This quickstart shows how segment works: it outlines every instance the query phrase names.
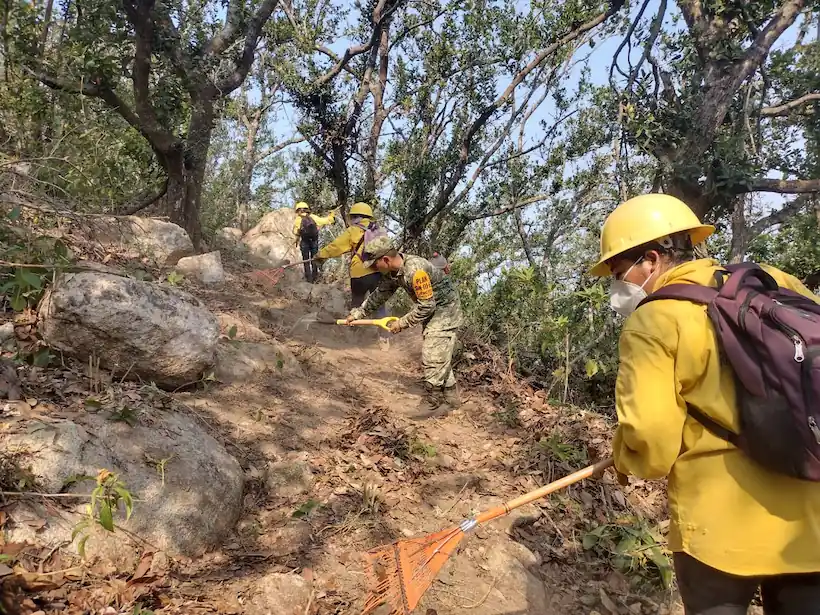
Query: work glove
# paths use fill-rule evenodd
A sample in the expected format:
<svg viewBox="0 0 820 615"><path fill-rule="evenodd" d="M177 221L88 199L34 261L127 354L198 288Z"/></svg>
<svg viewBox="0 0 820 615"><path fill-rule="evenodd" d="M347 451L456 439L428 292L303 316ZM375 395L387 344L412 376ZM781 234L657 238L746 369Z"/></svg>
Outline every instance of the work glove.
<svg viewBox="0 0 820 615"><path fill-rule="evenodd" d="M402 328L400 320L395 320L397 321L392 321L388 326L392 334L397 334L402 331Z"/></svg>

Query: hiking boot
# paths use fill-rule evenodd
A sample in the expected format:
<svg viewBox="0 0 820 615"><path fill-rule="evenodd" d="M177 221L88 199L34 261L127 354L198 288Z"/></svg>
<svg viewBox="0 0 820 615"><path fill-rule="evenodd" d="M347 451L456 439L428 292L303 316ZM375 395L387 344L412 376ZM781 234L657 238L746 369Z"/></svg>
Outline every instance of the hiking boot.
<svg viewBox="0 0 820 615"><path fill-rule="evenodd" d="M451 409L444 399L443 390L429 386L431 385L426 385L427 392L419 404L415 413L410 416L411 419L418 420L445 416Z"/></svg>
<svg viewBox="0 0 820 615"><path fill-rule="evenodd" d="M390 347L390 338L384 337L379 337L379 347L380 351L385 352L389 351Z"/></svg>
<svg viewBox="0 0 820 615"><path fill-rule="evenodd" d="M443 393L443 399L444 403L448 405L452 410L458 409L461 405L460 396L456 385L450 387L444 388Z"/></svg>

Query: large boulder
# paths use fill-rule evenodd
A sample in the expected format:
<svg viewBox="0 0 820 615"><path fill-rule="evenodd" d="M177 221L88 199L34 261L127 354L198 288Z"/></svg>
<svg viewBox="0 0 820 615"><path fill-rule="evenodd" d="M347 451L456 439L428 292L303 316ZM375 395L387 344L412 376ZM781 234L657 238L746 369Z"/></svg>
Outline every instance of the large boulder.
<svg viewBox="0 0 820 615"><path fill-rule="evenodd" d="M153 381L162 386L173 388L197 381L205 371L214 365L219 334L219 321L193 296L170 286L140 281L114 275L94 272L61 275L52 288L45 293L40 305L41 333L47 345L84 361L93 356L99 359L101 367L115 374L137 376L144 381Z"/></svg>
<svg viewBox="0 0 820 615"><path fill-rule="evenodd" d="M89 218L84 223L88 225L84 232L88 238L105 246L123 249L135 255L149 258L160 265L173 265L182 257L193 254L194 248L191 239L183 228L173 223L162 220L132 216L123 217L103 217Z"/></svg>
<svg viewBox="0 0 820 615"><path fill-rule="evenodd" d="M225 274L222 263L221 256L219 251L214 251L199 255L181 258L175 266L175 270L204 284L218 284L224 282L225 278Z"/></svg>
<svg viewBox="0 0 820 615"><path fill-rule="evenodd" d="M273 266L279 266L288 262L293 262L302 259L293 234L293 225L295 214L294 209L284 208L267 213L255 227L251 229L242 237L242 241L253 255L269 263Z"/></svg>
<svg viewBox="0 0 820 615"><path fill-rule="evenodd" d="M216 233L216 239L219 244L228 247L234 247L239 244L243 236L242 230L234 227L224 227Z"/></svg>
<svg viewBox="0 0 820 615"><path fill-rule="evenodd" d="M80 476L95 476L103 468L116 474L135 500L131 520L118 516L114 522L161 550L186 556L196 556L220 544L236 524L242 509L244 474L237 460L216 440L205 431L198 419L178 412L137 406L131 423L111 420L109 410L90 411L75 420L51 420L13 427L0 436L0 449L18 451L44 491L51 493L69 492L88 493L95 483L83 480L75 483ZM41 502L20 502L19 515L11 515L17 522L10 528L7 524L8 540L52 544L70 541L74 523L80 519L86 503L79 499L73 512L37 511L28 507L39 506ZM88 554L124 563L135 554L127 533L94 531L88 543ZM19 521L32 516L41 518L36 525Z"/></svg>

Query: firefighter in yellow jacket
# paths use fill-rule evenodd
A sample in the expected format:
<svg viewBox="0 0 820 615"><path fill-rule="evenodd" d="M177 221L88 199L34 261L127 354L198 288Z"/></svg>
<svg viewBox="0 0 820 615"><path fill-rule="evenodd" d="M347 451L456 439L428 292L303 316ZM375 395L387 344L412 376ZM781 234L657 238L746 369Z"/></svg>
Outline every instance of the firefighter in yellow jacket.
<svg viewBox="0 0 820 615"><path fill-rule="evenodd" d="M319 250L317 257L318 262L331 258L339 257L345 254L351 254L349 270L352 300L351 307L358 308L363 304L368 294L376 290L379 284L381 275L375 268L369 268L364 265L362 258L364 247L364 239L367 229L376 224L371 206L362 202L357 202L350 208L349 217L349 227L331 243ZM379 338L382 348L387 349L389 345L388 333L384 332L380 329ZM381 318L387 315L387 310L385 306L381 306L375 314L375 318Z"/></svg>
<svg viewBox="0 0 820 615"><path fill-rule="evenodd" d="M627 317L619 342L619 368L616 387L616 407L619 423L613 442L615 465L622 482L631 474L647 480L668 477L670 525L669 546L673 553L679 588L687 615L745 615L759 587L767 614L820 614L820 485L773 473L750 460L745 454L705 429L687 413L687 403L735 432L739 431L733 374L721 357L705 306L684 301L658 300L634 310L646 295L670 283L712 285L719 263L710 259L695 259L693 247L713 233L714 227L703 225L684 203L668 195L652 194L634 198L620 205L607 219L602 230L600 259L590 273L597 276L612 276L611 303L616 311ZM778 284L820 302L795 278L767 265Z"/></svg>
<svg viewBox="0 0 820 615"><path fill-rule="evenodd" d="M305 202L298 202L295 206L296 215L293 226L293 232L304 261L310 261L304 263L304 272L305 280L312 283L317 281L319 272L316 257L318 252L319 236L319 228L334 223L335 217L335 210L326 217L322 217L312 213L309 205Z"/></svg>

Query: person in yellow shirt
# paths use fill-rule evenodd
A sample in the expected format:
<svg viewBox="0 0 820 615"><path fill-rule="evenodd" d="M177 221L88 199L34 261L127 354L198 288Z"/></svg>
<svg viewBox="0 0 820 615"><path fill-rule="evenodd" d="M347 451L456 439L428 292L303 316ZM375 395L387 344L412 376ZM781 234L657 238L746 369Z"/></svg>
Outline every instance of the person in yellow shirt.
<svg viewBox="0 0 820 615"><path fill-rule="evenodd" d="M669 546L673 554L680 595L687 615L744 615L759 588L767 615L820 615L820 483L800 480L766 470L732 445L710 432L687 412L688 405L736 433L740 430L733 372L722 359L705 306L681 300L655 300L635 309L645 296L669 284L697 284L715 287L714 274L721 266L713 259L695 259L693 248L714 232L714 227L702 224L685 203L668 195L653 194L636 197L620 205L608 217L602 229L600 259L590 272L594 276L612 276L611 306L626 318L619 342L619 367L616 385L616 407L619 423L613 440L614 463L622 483L630 474L647 480L668 477L670 525ZM772 267L761 265L781 286L820 302L798 279Z"/></svg>
<svg viewBox="0 0 820 615"><path fill-rule="evenodd" d="M334 223L335 217L335 210L326 217L322 217L312 213L309 205L305 202L298 202L295 206L296 215L293 226L293 233L304 261L310 261L304 263L304 275L306 281L313 283L317 281L319 272L318 263L315 259L319 249L319 228Z"/></svg>
<svg viewBox="0 0 820 615"><path fill-rule="evenodd" d="M363 202L357 202L351 208L349 214L349 227L331 243L319 250L317 257L319 262L347 254L351 254L349 269L351 294L352 298L351 307L358 308L363 304L368 294L376 290L379 284L381 277L380 273L374 268L365 267L362 257L364 250L364 239L367 229L376 224L371 206ZM385 349L389 347L388 333L379 328L379 339L381 347ZM381 306L374 314L374 318L384 318L387 314L386 306Z"/></svg>

